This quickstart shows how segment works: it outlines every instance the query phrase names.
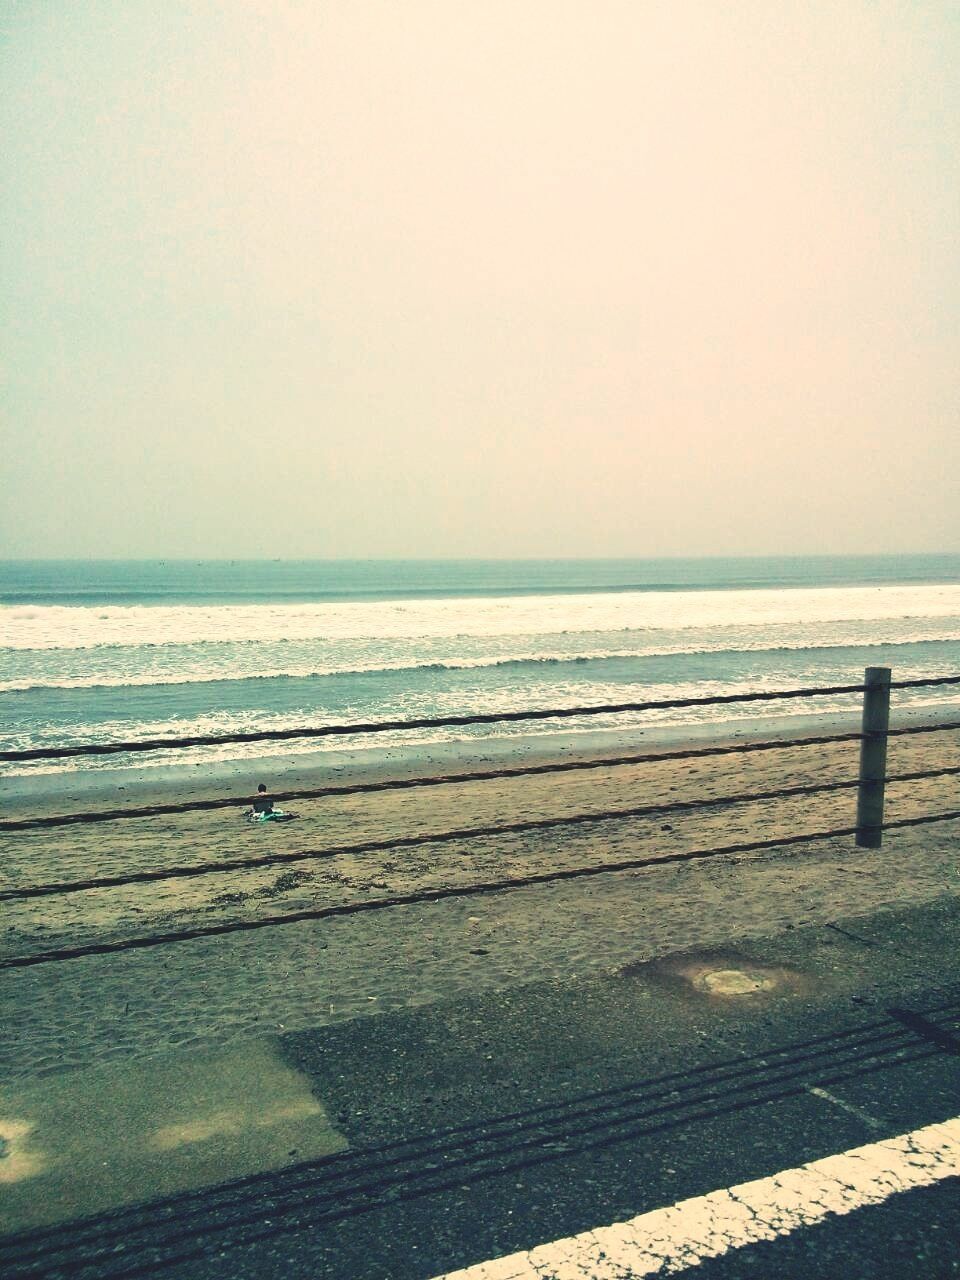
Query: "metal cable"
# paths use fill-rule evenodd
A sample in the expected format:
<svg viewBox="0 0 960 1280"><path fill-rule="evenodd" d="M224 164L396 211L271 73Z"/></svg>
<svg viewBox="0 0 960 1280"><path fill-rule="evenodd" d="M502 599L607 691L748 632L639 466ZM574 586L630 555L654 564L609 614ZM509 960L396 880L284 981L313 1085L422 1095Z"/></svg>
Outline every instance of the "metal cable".
<svg viewBox="0 0 960 1280"><path fill-rule="evenodd" d="M651 710L815 697L827 695L865 692L864 684L798 689L661 700L594 706L465 715L248 732L223 735L196 735L178 738L160 738L56 748L35 748L0 752L0 761L20 761L117 754L199 746L340 736L443 727L464 727L472 725L579 717Z"/></svg>
<svg viewBox="0 0 960 1280"><path fill-rule="evenodd" d="M277 852L250 858L170 867L76 881L55 882L0 891L0 901L23 900L105 888L262 868L270 866L389 850L524 833L532 831L640 817L661 816L707 808L762 802L854 788L860 785L859 779L804 785L758 793L746 793L524 821L518 823L462 829L404 837L395 837L343 846L332 846L324 849ZM889 784L960 774L958 766L887 777Z"/></svg>
<svg viewBox="0 0 960 1280"><path fill-rule="evenodd" d="M98 955L108 954L307 921L355 915L371 911L438 901L454 897L468 897L562 881L640 869L648 867L820 841L854 835L859 828L850 826L761 841L745 842L709 849L635 859L465 885L440 887L392 897L304 910L286 914L206 926L109 942L95 943L0 959L0 970L22 968ZM896 820L882 825L884 831L959 819L960 809L916 818Z"/></svg>
<svg viewBox="0 0 960 1280"><path fill-rule="evenodd" d="M533 775L617 767L626 765L678 760L862 740L863 734L852 733L689 749L672 752L658 752L588 760L579 760L446 775L377 781L271 793L271 799L278 801L311 799L431 786L514 778ZM0 820L0 832L95 823L126 818L141 818L250 805L251 796L181 802L170 804L85 812L20 819Z"/></svg>
<svg viewBox="0 0 960 1280"><path fill-rule="evenodd" d="M260 868L276 865L442 843L524 833L532 831L652 815L664 816L677 811L779 798L783 796L809 794L858 786L857 780L797 787L764 793L737 795L537 819L508 824L459 829L413 836L402 836L322 849L277 852L249 858L147 870L125 874L23 887L0 892L0 901L17 900L169 879L176 879Z"/></svg>
<svg viewBox="0 0 960 1280"><path fill-rule="evenodd" d="M682 750L673 752L658 752L582 761L573 761L406 779L397 779L270 793L274 801L320 798L511 778L544 774L616 767L635 764L688 759L857 741L864 737L859 731L843 734L776 740ZM69 825L81 825L133 818L145 818L250 805L250 796L219 798L167 804L94 811L20 819L0 819L0 832L45 829ZM960 730L960 721L887 730L887 737Z"/></svg>
<svg viewBox="0 0 960 1280"><path fill-rule="evenodd" d="M949 685L960 684L960 676L945 676L941 677L909 680L891 681L889 687L895 689Z"/></svg>
<svg viewBox="0 0 960 1280"><path fill-rule="evenodd" d="M639 711L801 698L864 692L865 684L855 684L663 700L594 706L480 714L260 731L222 735L194 735L177 738L160 738L54 748L37 748L0 751L0 762L8 762L116 754L222 744L288 740L442 727L464 727L472 725L577 717ZM891 689L926 687L960 684L960 675L891 682Z"/></svg>
<svg viewBox="0 0 960 1280"><path fill-rule="evenodd" d="M956 721L952 722L947 721L939 723L888 729L886 733L886 737L893 737L917 734L931 733L952 731L960 729L960 722ZM864 735L855 735L861 737Z"/></svg>

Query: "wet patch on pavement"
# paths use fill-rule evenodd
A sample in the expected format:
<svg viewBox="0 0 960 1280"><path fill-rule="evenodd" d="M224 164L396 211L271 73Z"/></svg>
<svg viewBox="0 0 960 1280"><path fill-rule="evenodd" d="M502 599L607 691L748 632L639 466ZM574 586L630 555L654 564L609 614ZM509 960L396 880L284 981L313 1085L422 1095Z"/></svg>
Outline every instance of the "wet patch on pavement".
<svg viewBox="0 0 960 1280"><path fill-rule="evenodd" d="M734 950L711 950L673 954L651 961L627 965L616 971L619 977L644 979L678 994L704 998L712 1003L734 1002L738 1003L751 1002L763 997L811 994L817 987L811 976L789 966L768 964Z"/></svg>

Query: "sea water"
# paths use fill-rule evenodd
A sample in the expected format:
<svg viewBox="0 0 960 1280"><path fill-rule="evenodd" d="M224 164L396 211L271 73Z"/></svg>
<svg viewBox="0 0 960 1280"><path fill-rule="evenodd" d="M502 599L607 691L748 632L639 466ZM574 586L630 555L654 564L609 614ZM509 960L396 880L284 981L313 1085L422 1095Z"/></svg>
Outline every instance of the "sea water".
<svg viewBox="0 0 960 1280"><path fill-rule="evenodd" d="M960 673L960 555L935 556L556 561L192 561L108 562L28 561L0 563L0 750L133 739L694 697L859 682L866 665L889 665L900 680ZM684 727L799 711L855 711L856 699L834 695L803 704L738 704L613 716L296 743L297 752L493 736L586 732L631 725ZM265 747L221 747L137 757L138 765L240 757ZM3 766L6 773L117 767L122 758L95 758ZM940 708L958 701L957 688L901 692L897 706Z"/></svg>

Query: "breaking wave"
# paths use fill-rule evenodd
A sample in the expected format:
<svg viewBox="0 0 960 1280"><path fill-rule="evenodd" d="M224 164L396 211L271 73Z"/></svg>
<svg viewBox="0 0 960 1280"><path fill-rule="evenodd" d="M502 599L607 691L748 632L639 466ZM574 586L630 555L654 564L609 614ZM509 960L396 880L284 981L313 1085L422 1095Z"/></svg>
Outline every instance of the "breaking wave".
<svg viewBox="0 0 960 1280"><path fill-rule="evenodd" d="M505 658L478 658L453 661L374 663L349 667L286 666L253 673L235 674L226 669L216 671L155 673L145 672L109 675L59 677L40 681L28 678L0 681L0 692L26 692L53 689L149 688L162 686L267 681L289 679L370 678L401 673L455 672L481 670L582 666L592 663L637 661L650 658L736 655L748 652L758 655L790 654L814 650L826 656L852 647L851 643L765 645L759 642L731 648L720 643L693 648L666 646L651 646L642 650L606 650L576 654L519 655ZM933 645L960 638L959 633L898 640L898 644ZM890 648L887 641L856 641L857 649Z"/></svg>

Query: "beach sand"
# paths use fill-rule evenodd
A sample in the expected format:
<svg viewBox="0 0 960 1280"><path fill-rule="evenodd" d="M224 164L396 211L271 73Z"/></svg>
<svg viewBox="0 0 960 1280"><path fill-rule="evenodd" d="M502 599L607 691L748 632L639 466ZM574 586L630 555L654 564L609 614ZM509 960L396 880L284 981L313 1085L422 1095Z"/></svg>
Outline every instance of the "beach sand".
<svg viewBox="0 0 960 1280"><path fill-rule="evenodd" d="M276 1029L293 1030L536 980L571 980L688 948L718 946L804 924L829 922L960 892L960 828L953 822L888 833L880 851L858 849L850 837L431 902L0 972L0 1000L7 1032L0 1047L0 1081L186 1047L212 1049ZM775 838L853 824L857 793L853 790L323 858L305 857L277 866L3 903L2 956L11 956L511 877ZM379 792L284 803L302 815L296 823L250 826L232 809L0 835L1 888L284 852L301 853L368 841L855 779L859 746L853 742ZM679 741L636 734L529 739L347 757L316 754L161 775L146 769L3 781L4 818L253 791L261 776L276 790L642 752L677 751ZM959 732L892 738L887 762L890 775L958 764ZM950 778L888 785L887 820L960 808L960 781ZM854 721L808 716L777 725L752 723L761 737L856 731ZM751 731L741 726L713 745Z"/></svg>

